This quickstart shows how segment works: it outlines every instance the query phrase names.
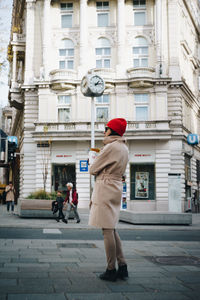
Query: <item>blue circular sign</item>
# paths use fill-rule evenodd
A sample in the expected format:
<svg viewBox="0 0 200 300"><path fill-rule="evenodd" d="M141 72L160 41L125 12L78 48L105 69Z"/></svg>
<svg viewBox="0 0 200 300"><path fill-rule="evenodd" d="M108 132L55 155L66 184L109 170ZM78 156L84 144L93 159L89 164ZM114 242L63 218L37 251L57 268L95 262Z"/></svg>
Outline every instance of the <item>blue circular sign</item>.
<svg viewBox="0 0 200 300"><path fill-rule="evenodd" d="M196 134L189 134L187 137L187 141L189 145L197 145L199 142L199 136Z"/></svg>

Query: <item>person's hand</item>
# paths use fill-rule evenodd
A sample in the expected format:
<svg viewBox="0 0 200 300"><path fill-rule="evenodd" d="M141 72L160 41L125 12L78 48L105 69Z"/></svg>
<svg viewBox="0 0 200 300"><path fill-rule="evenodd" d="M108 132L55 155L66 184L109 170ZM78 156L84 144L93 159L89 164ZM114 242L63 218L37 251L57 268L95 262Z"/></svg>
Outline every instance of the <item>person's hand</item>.
<svg viewBox="0 0 200 300"><path fill-rule="evenodd" d="M89 209L91 209L92 203L92 201L90 201L89 205Z"/></svg>

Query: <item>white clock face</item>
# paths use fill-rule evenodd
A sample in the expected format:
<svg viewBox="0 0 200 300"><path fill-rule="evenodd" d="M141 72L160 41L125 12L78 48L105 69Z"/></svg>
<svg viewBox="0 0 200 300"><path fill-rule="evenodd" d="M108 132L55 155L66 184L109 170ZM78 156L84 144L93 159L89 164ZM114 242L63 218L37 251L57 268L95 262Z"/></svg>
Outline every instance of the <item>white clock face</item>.
<svg viewBox="0 0 200 300"><path fill-rule="evenodd" d="M87 91L88 85L87 78L85 77L84 76L81 82L81 90L83 94Z"/></svg>
<svg viewBox="0 0 200 300"><path fill-rule="evenodd" d="M97 94L102 94L104 90L104 83L103 79L99 76L97 75L95 75L91 77L89 83L89 87L92 92L92 93Z"/></svg>

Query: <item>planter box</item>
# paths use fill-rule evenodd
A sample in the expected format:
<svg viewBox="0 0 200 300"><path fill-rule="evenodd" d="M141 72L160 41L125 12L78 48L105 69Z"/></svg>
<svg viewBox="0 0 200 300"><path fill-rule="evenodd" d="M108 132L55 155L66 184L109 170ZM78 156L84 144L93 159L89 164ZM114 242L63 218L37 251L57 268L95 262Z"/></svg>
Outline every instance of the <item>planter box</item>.
<svg viewBox="0 0 200 300"><path fill-rule="evenodd" d="M19 199L18 205L19 209L18 213L20 217L40 218L55 218L57 215L57 213L53 215L51 208L52 202L54 200L36 199ZM69 217L70 219L74 218L74 213L72 212ZM63 209L64 215L67 208L65 207L66 208Z"/></svg>

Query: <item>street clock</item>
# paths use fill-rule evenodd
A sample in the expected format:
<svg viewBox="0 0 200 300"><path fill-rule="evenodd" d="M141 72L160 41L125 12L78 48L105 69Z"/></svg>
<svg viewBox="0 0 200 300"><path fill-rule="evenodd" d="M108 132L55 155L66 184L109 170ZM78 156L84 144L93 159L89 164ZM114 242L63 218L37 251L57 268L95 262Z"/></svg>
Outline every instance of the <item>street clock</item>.
<svg viewBox="0 0 200 300"><path fill-rule="evenodd" d="M98 75L94 74L90 75L89 74L84 76L81 82L81 92L82 92L84 96L89 97L98 97L102 95L104 91L105 87L105 83L103 79Z"/></svg>

